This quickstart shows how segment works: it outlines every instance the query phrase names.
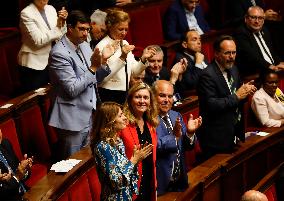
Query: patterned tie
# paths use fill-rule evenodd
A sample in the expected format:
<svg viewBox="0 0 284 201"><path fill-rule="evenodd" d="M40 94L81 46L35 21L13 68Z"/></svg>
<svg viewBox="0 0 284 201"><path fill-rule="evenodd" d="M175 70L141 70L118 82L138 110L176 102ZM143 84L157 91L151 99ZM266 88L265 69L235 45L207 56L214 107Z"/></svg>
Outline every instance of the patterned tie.
<svg viewBox="0 0 284 201"><path fill-rule="evenodd" d="M231 70L230 69L226 69L225 72L227 72L227 75L229 88L231 92L231 94L234 94L236 92L236 88L234 84L234 80L231 74Z"/></svg>
<svg viewBox="0 0 284 201"><path fill-rule="evenodd" d="M172 172L171 179L173 182L177 181L180 175L180 168L181 170L180 165L181 167L180 158L180 152L178 144L178 141L177 144L177 150L176 159L177 160L173 161L173 167ZM173 130L171 125L169 117L166 114L162 119L166 126L169 133L172 134L173 134Z"/></svg>
<svg viewBox="0 0 284 201"><path fill-rule="evenodd" d="M231 69L226 69L225 71L227 72L228 84L232 95L233 94L236 92L236 87L234 83L234 80L231 73ZM241 117L241 114L238 108L236 110L236 117L235 122L236 124L239 120L240 122Z"/></svg>
<svg viewBox="0 0 284 201"><path fill-rule="evenodd" d="M1 150L0 153L0 161L4 163L5 167L10 171L11 171L14 176L15 174L14 172L8 163ZM20 180L19 182L19 193L23 194L24 192L25 194L26 190L22 182Z"/></svg>

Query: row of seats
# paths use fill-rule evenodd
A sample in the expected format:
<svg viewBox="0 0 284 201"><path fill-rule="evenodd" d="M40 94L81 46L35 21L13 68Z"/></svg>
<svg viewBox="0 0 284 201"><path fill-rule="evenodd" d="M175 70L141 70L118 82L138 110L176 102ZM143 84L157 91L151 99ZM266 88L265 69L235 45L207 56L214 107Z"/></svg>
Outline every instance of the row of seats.
<svg viewBox="0 0 284 201"><path fill-rule="evenodd" d="M52 153L53 147L57 140L56 135L52 132L52 128L47 125L47 119L49 99L39 93L30 92L19 97L11 100L8 103L14 104L6 109L5 105L0 108L0 129L2 130L3 136L9 139L17 156L20 160L23 159L23 154L28 154L29 157L34 156L35 163L32 168L32 175L26 183L28 186L32 186L41 178L46 175L53 161Z"/></svg>

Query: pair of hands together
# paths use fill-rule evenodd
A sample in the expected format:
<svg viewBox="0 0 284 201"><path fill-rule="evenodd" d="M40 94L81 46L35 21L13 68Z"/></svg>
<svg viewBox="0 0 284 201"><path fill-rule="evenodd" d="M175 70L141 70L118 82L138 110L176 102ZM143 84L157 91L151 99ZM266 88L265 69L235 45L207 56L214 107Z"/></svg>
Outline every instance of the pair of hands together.
<svg viewBox="0 0 284 201"><path fill-rule="evenodd" d="M198 118L194 119L192 114L190 114L188 121L186 127L187 125L187 133L190 138L202 124L202 118L200 115ZM178 116L175 123L175 126L173 128L173 133L178 141L181 136L182 136L182 128L181 121L182 121Z"/></svg>
<svg viewBox="0 0 284 201"><path fill-rule="evenodd" d="M20 181L23 180L30 170L32 166L33 161L33 157L29 158L27 157L27 153L26 155L25 153L24 158L19 164L15 173L15 175L12 174L12 172L10 169L8 173L4 173L2 174L0 170L0 181L8 181L14 176Z"/></svg>

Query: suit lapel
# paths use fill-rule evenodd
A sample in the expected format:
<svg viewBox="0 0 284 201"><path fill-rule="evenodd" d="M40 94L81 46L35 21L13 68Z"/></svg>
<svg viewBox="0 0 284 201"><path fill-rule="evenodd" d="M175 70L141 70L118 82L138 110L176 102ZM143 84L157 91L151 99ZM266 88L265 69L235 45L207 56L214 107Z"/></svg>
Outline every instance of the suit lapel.
<svg viewBox="0 0 284 201"><path fill-rule="evenodd" d="M231 94L230 90L224 77L219 67L215 61L214 61L213 65L215 73L216 73L217 83L218 84L220 84L220 88L222 89L226 89L226 93L225 91L226 94Z"/></svg>
<svg viewBox="0 0 284 201"><path fill-rule="evenodd" d="M34 13L35 17L34 19L37 19L38 26L39 25L42 29L44 26L45 30L49 30L48 26L47 25L39 11L36 6L32 3L33 4L30 4L31 7Z"/></svg>
<svg viewBox="0 0 284 201"><path fill-rule="evenodd" d="M61 40L63 46L68 49L69 50L67 50L71 58L74 58L77 68L78 67L83 71L85 72L87 69L87 67L84 68L84 64L81 59L80 59L78 55L74 50L74 48L70 47L69 41L68 43L66 37L66 35L64 35Z"/></svg>

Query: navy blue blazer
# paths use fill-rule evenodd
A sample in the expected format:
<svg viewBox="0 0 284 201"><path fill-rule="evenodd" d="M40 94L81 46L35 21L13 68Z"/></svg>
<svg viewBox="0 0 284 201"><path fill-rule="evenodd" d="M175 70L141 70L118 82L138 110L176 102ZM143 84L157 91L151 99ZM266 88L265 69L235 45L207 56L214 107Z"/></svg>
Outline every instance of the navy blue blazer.
<svg viewBox="0 0 284 201"><path fill-rule="evenodd" d="M164 21L166 37L169 40L180 40L183 36L189 29L187 21L186 16L185 10L180 0L175 0L173 4L170 6L165 15L165 21ZM206 20L205 20L201 5L198 5L195 10L194 14L197 20L197 22L200 27L203 31L204 33L209 32L210 28Z"/></svg>
<svg viewBox="0 0 284 201"><path fill-rule="evenodd" d="M244 142L244 128L242 118L240 121L236 121L237 116L236 110L242 111L241 104L242 104L234 93L232 94L220 69L214 60L207 68L203 70L198 84L197 91L199 99L199 113L202 117L202 126L196 131L202 150L211 150L220 153L232 151L234 148L234 142L235 136L239 137ZM230 70L234 80L233 85L238 89L241 84L237 67L233 66Z"/></svg>
<svg viewBox="0 0 284 201"><path fill-rule="evenodd" d="M176 118L179 117L181 121L182 127L182 137L178 140L178 147L174 135L169 133L162 119L159 116L160 123L156 129L157 137L157 158L156 162L157 172L157 181L158 185L157 187L158 195L161 195L170 190L168 188L170 182L173 165L173 163L176 159L177 153L177 149L179 146L180 154L180 159L182 168L181 170L181 174L180 178L175 185L178 188L174 191L184 191L188 186L188 178L186 173L185 160L185 151L194 147L190 143L190 139L186 135L186 126L180 113L170 110L168 113L173 127L175 124Z"/></svg>
<svg viewBox="0 0 284 201"><path fill-rule="evenodd" d="M0 180L0 194L1 200L17 201L21 200L21 196L19 193L19 184L15 178L11 177L11 179L7 182L1 182ZM15 172L16 172L19 162L19 161L16 156L11 144L10 143L7 139L3 139L1 144L0 145L0 149L3 154L9 165L13 170ZM0 165L1 173L8 173L9 171L2 161L0 159Z"/></svg>

